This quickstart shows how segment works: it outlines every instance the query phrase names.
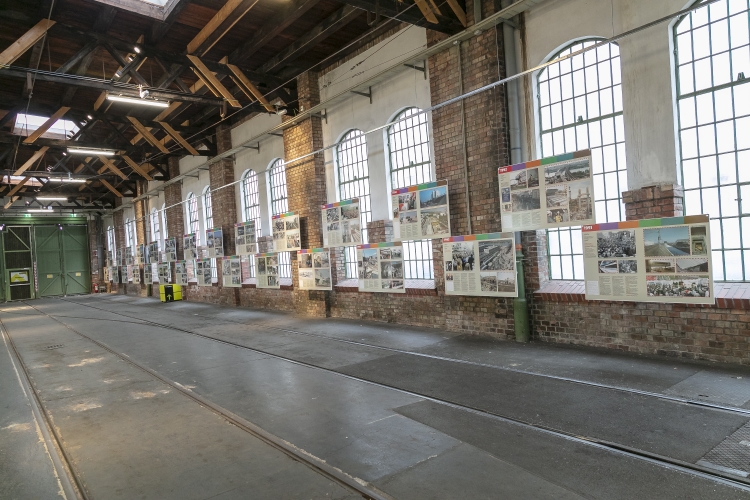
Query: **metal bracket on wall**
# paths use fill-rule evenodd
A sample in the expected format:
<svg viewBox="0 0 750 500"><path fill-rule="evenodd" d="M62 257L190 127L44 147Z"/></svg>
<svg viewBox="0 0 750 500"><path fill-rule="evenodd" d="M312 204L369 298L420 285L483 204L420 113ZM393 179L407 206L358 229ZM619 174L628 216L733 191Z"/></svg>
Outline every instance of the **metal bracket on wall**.
<svg viewBox="0 0 750 500"><path fill-rule="evenodd" d="M243 148L252 149L256 150L258 153L259 155L260 151L260 143L258 142L256 146L244 145L242 146Z"/></svg>
<svg viewBox="0 0 750 500"><path fill-rule="evenodd" d="M316 116L325 120L326 124L328 124L327 117L327 109L324 109L323 112L312 113L312 116Z"/></svg>
<svg viewBox="0 0 750 500"><path fill-rule="evenodd" d="M424 60L423 63L422 67L421 67L414 65L408 64L404 64L404 66L408 67L415 70L422 72L426 81L427 77L427 69L426 60Z"/></svg>
<svg viewBox="0 0 750 500"><path fill-rule="evenodd" d="M371 105L373 101L372 97L372 93L371 86L370 86L367 93L353 90L350 91L351 93L359 95L365 97L369 98L369 101Z"/></svg>

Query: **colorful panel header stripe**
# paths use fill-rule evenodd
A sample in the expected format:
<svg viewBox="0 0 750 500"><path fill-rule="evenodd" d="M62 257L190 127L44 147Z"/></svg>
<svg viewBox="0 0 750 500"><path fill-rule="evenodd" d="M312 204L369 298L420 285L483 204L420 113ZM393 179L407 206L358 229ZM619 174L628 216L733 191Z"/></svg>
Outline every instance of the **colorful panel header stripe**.
<svg viewBox="0 0 750 500"><path fill-rule="evenodd" d="M235 223L235 227L245 226L254 225L254 221L247 221L245 222L241 222Z"/></svg>
<svg viewBox="0 0 750 500"><path fill-rule="evenodd" d="M277 256L279 252L269 252L267 253L259 253L253 255L256 257L268 257Z"/></svg>
<svg viewBox="0 0 750 500"><path fill-rule="evenodd" d="M288 212L272 216L272 219L276 219L286 217L290 217L295 215L298 213L291 211L293 212Z"/></svg>
<svg viewBox="0 0 750 500"><path fill-rule="evenodd" d="M391 193L393 195L400 194L437 187L447 185L447 180L425 183L392 190Z"/></svg>
<svg viewBox="0 0 750 500"><path fill-rule="evenodd" d="M196 233L191 233L187 234L185 234L184 233L183 238L194 237Z"/></svg>
<svg viewBox="0 0 750 500"><path fill-rule="evenodd" d="M564 161L591 156L591 150L582 150L575 152L541 159L507 166L500 167L498 170L498 174L506 173L514 171L521 170Z"/></svg>
<svg viewBox="0 0 750 500"><path fill-rule="evenodd" d="M321 209L326 209L331 208L348 205L359 202L359 198L352 198L352 199L334 203L323 205L321 205Z"/></svg>
<svg viewBox="0 0 750 500"><path fill-rule="evenodd" d="M327 252L328 250L325 248L316 248L312 249L302 249L297 251L298 254L315 253Z"/></svg>
<svg viewBox="0 0 750 500"><path fill-rule="evenodd" d="M694 216L676 217L649 219L633 221L606 223L591 225L586 225L582 227L582 231L586 232L602 230L613 230L639 228L656 227L689 224L709 223L709 215L696 215Z"/></svg>
<svg viewBox="0 0 750 500"><path fill-rule="evenodd" d="M357 245L357 249L379 248L386 247L398 247L402 246L402 242L382 242L380 243L367 244Z"/></svg>
<svg viewBox="0 0 750 500"><path fill-rule="evenodd" d="M454 242L473 241L491 240L500 239L514 239L514 233L504 232L506 233L493 233L473 235L460 236L456 236L447 238L443 238L443 242L446 243Z"/></svg>

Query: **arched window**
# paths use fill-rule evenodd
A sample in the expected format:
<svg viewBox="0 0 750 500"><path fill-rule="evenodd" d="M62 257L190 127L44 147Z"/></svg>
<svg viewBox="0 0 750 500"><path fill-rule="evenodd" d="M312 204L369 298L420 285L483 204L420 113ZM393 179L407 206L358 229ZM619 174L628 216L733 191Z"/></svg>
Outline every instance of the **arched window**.
<svg viewBox="0 0 750 500"><path fill-rule="evenodd" d="M372 220L370 201L370 189L368 157L366 138L362 131L354 129L345 134L336 147L337 174L339 200L347 200L353 198L359 198L362 238L362 243L368 243L367 234L367 222ZM356 247L346 247L345 254L346 278L357 278L357 264Z"/></svg>
<svg viewBox="0 0 750 500"><path fill-rule="evenodd" d="M429 145L429 138L426 113L417 108L408 108L395 117L387 132L387 144L389 156L391 188L399 188L435 180L431 163ZM405 272L405 279L434 279L431 240L403 241Z"/></svg>
<svg viewBox="0 0 750 500"><path fill-rule="evenodd" d="M271 211L272 215L276 215L284 213L288 211L288 201L286 171L287 170L282 159L276 159L271 165L268 175L271 198L270 196ZM289 252L281 252L279 256L279 278L291 278L291 262Z"/></svg>
<svg viewBox="0 0 750 500"><path fill-rule="evenodd" d="M115 230L113 226L108 226L107 231L107 248L110 253L112 261L116 263L116 254L117 256L116 247Z"/></svg>
<svg viewBox="0 0 750 500"><path fill-rule="evenodd" d="M210 186L206 186L202 192L204 232L209 229L212 229L214 224L213 218L212 201ZM212 257L211 264L212 278L217 278L218 274L217 273L216 259Z"/></svg>
<svg viewBox="0 0 750 500"><path fill-rule="evenodd" d="M750 166L750 86L744 85L750 81L750 14L747 1L722 1L697 9L682 18L674 27L676 79L680 155L686 215L706 214L710 216L713 272L716 280L743 281L750 279Z"/></svg>
<svg viewBox="0 0 750 500"><path fill-rule="evenodd" d="M258 179L257 173L253 170L247 170L242 178L241 187L243 214L243 220L246 222L251 220L255 222L256 237L260 237L262 233L260 214L260 203Z"/></svg>
<svg viewBox="0 0 750 500"><path fill-rule="evenodd" d="M156 208L152 208L150 216L151 228L152 241L157 241L159 250L161 250L161 227L160 214Z"/></svg>
<svg viewBox="0 0 750 500"><path fill-rule="evenodd" d="M188 226L188 234L196 233L196 245L200 244L201 240L198 211L198 206L197 199L194 193L190 192L186 198L186 206Z"/></svg>
<svg viewBox="0 0 750 500"><path fill-rule="evenodd" d="M126 218L124 223L126 240L125 245L128 248L130 248L132 244L133 240L133 232L131 222L129 218Z"/></svg>
<svg viewBox="0 0 750 500"><path fill-rule="evenodd" d="M162 228L164 239L168 238L167 218L166 215L166 204L163 204L161 210L161 214Z"/></svg>
<svg viewBox="0 0 750 500"><path fill-rule="evenodd" d="M538 107L541 158L549 157L584 149L591 149L597 222L616 222L624 219L625 213L620 194L627 189L625 150L625 135L623 115L619 47L612 43L562 61L547 67L538 74L537 83ZM583 279L583 254L581 230L577 227L548 230L551 279ZM595 39L574 43L555 55L551 59L572 53L595 44Z"/></svg>

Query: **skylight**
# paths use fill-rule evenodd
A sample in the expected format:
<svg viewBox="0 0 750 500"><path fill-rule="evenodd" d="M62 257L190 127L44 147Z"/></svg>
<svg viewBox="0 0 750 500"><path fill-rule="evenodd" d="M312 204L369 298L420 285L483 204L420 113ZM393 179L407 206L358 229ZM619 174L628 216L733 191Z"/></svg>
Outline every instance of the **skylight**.
<svg viewBox="0 0 750 500"><path fill-rule="evenodd" d="M47 121L48 117L44 117L32 115L28 115L18 112L13 130L13 134L23 136L29 135ZM46 132L41 135L42 138L57 139L67 139L74 135L79 129L74 122L68 120L60 119L51 126Z"/></svg>
<svg viewBox="0 0 750 500"><path fill-rule="evenodd" d="M96 0L96 1L134 12L163 21L169 14L178 2L178 0Z"/></svg>

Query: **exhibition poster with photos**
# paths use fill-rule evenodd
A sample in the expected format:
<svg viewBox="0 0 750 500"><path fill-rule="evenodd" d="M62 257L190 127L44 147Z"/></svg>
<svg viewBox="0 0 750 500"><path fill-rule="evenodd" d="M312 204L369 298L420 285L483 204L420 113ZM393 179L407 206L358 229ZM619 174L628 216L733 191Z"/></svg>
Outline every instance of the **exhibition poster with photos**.
<svg viewBox="0 0 750 500"><path fill-rule="evenodd" d="M112 283L117 283L118 281L118 267L116 266L110 266L109 269L109 281Z"/></svg>
<svg viewBox="0 0 750 500"><path fill-rule="evenodd" d="M132 265L134 266L130 266L131 274L131 280L133 284L140 284L141 280L140 279L140 269L138 265Z"/></svg>
<svg viewBox="0 0 750 500"><path fill-rule="evenodd" d="M177 284L188 285L188 278L186 262L184 259L179 261L175 261L175 283Z"/></svg>
<svg viewBox="0 0 750 500"><path fill-rule="evenodd" d="M153 264L159 262L159 245L158 241L154 241L148 245L149 263Z"/></svg>
<svg viewBox="0 0 750 500"><path fill-rule="evenodd" d="M253 255L257 253L256 242L256 235L255 220L245 222L237 223L235 225L235 237L236 255Z"/></svg>
<svg viewBox="0 0 750 500"><path fill-rule="evenodd" d="M144 282L147 284L152 283L152 269L151 264L149 264L144 266Z"/></svg>
<svg viewBox="0 0 750 500"><path fill-rule="evenodd" d="M321 205L323 234L323 243L324 247L338 246L349 247L362 243L359 198L352 199L325 205Z"/></svg>
<svg viewBox="0 0 750 500"><path fill-rule="evenodd" d="M222 285L225 287L242 287L241 264L241 256L228 256L221 259L221 265Z"/></svg>
<svg viewBox="0 0 750 500"><path fill-rule="evenodd" d="M211 258L224 257L223 238L223 230L220 228L213 228L206 230L206 247L208 251L208 257Z"/></svg>
<svg viewBox="0 0 750 500"><path fill-rule="evenodd" d="M518 297L515 263L515 242L513 233L491 233L486 234L450 237L443 239L443 251L445 278L445 295L465 295L507 297Z"/></svg>
<svg viewBox="0 0 750 500"><path fill-rule="evenodd" d="M392 190L393 226L393 233L395 241L441 238L450 236L450 224L447 181L443 180Z"/></svg>
<svg viewBox="0 0 750 500"><path fill-rule="evenodd" d="M279 275L279 255L276 251L271 253L261 253L255 254L256 278L256 288L265 288L280 289Z"/></svg>
<svg viewBox="0 0 750 500"><path fill-rule="evenodd" d="M572 153L498 168L498 176L500 192L502 228L509 231L519 231L576 226L595 223L593 179L592 172L591 153L588 149Z"/></svg>
<svg viewBox="0 0 750 500"><path fill-rule="evenodd" d="M205 259L196 259L195 264L195 275L197 280L198 286L212 286L212 276L211 261L210 257Z"/></svg>
<svg viewBox="0 0 750 500"><path fill-rule="evenodd" d="M357 245L358 273L358 291L368 292L405 293L404 273L403 250L401 241L381 243Z"/></svg>
<svg viewBox="0 0 750 500"><path fill-rule="evenodd" d="M130 268L132 266L119 266L119 283L122 284L127 284L129 280L129 276Z"/></svg>
<svg viewBox="0 0 750 500"><path fill-rule="evenodd" d="M642 220L584 226L582 230L584 251L584 272L587 300L616 300L646 302L665 302L711 304L715 302L712 273L709 217L705 215Z"/></svg>
<svg viewBox="0 0 750 500"><path fill-rule="evenodd" d="M165 250L162 255L162 262L172 262L176 261L176 238L172 237L173 238L167 238L164 240L165 246Z"/></svg>
<svg viewBox="0 0 750 500"><path fill-rule="evenodd" d="M169 263L163 262L157 265L158 278L159 284L164 285L172 283L171 274L171 267Z"/></svg>
<svg viewBox="0 0 750 500"><path fill-rule="evenodd" d="M146 264L147 262L147 258L146 253L147 249L146 245L142 244L138 244L137 247L136 262L139 264Z"/></svg>
<svg viewBox="0 0 750 500"><path fill-rule="evenodd" d="M297 252L298 268L298 280L300 289L313 290L332 290L332 280L331 273L330 254L328 248L317 248L313 249L302 249Z"/></svg>
<svg viewBox="0 0 750 500"><path fill-rule="evenodd" d="M128 266L133 266L134 264L134 260L133 251L131 247L126 247L125 250L125 265Z"/></svg>
<svg viewBox="0 0 750 500"><path fill-rule="evenodd" d="M300 215L296 212L289 212L272 216L272 231L274 248L274 252L293 251L301 250L300 221Z"/></svg>
<svg viewBox="0 0 750 500"><path fill-rule="evenodd" d="M198 258L196 237L196 233L191 233L183 236L183 242L184 256L185 260L194 260Z"/></svg>

